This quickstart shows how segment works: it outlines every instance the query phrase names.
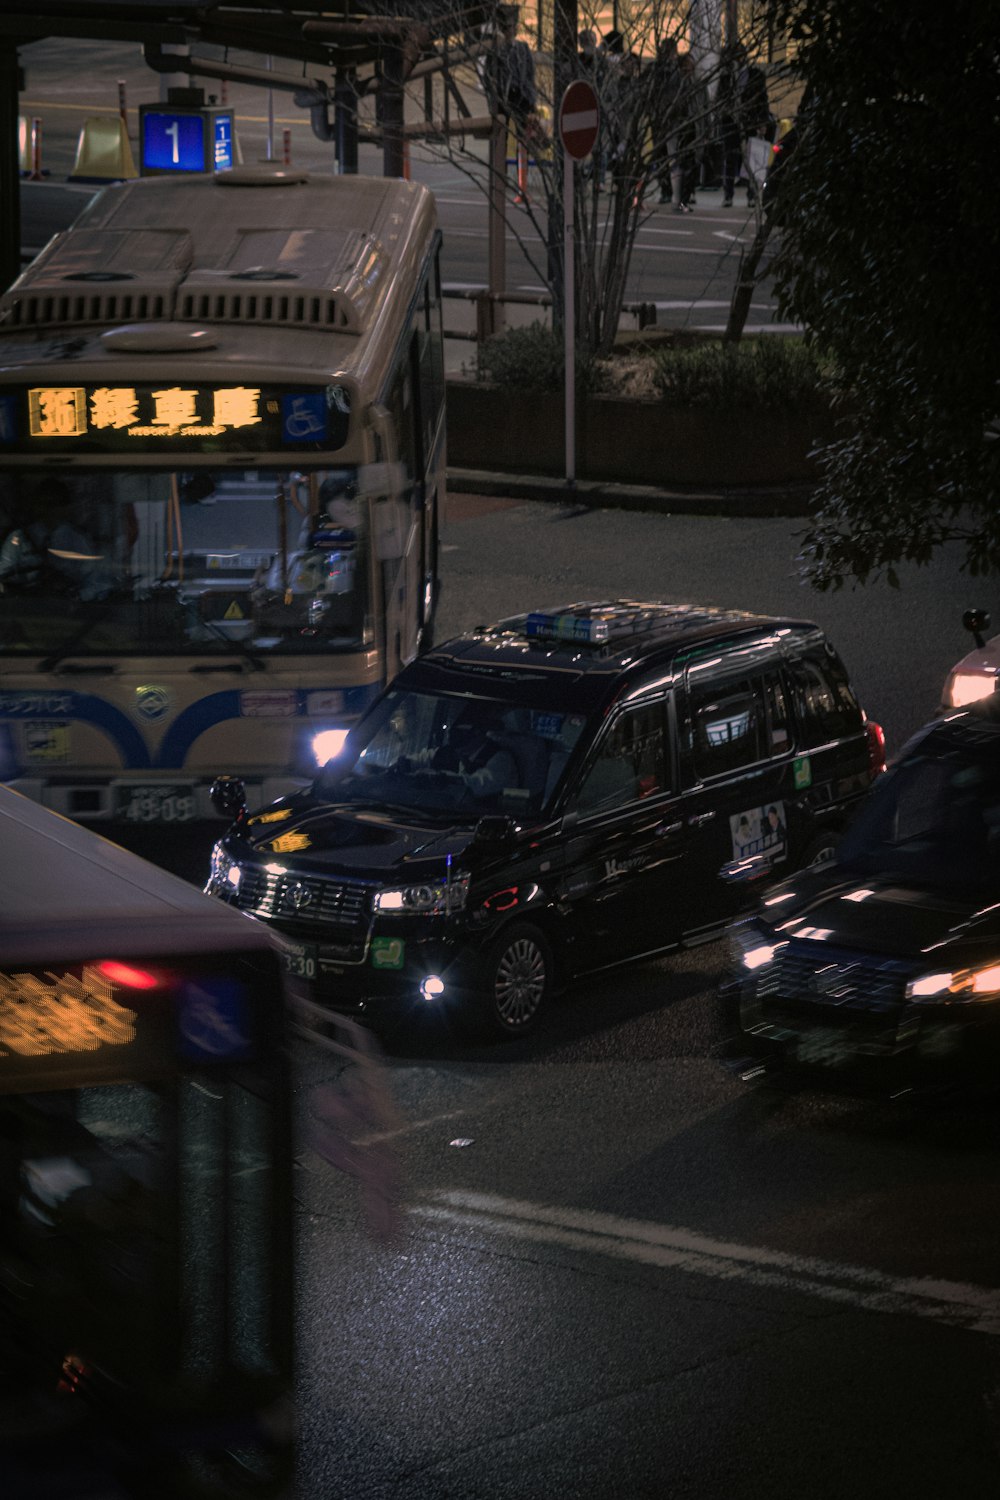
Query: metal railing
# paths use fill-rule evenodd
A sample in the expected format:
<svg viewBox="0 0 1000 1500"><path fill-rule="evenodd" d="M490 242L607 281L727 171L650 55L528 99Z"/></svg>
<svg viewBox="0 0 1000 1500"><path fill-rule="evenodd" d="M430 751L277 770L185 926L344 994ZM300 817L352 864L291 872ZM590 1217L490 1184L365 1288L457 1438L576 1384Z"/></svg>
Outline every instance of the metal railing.
<svg viewBox="0 0 1000 1500"><path fill-rule="evenodd" d="M493 293L486 287L450 287L444 285L441 292L444 298L473 302L475 306L476 327L471 330L444 329L445 339L473 341L479 344L499 331L496 309L509 304L551 309L553 299L549 293ZM636 318L636 328L640 330L657 325L657 308L654 302L623 303L622 312Z"/></svg>

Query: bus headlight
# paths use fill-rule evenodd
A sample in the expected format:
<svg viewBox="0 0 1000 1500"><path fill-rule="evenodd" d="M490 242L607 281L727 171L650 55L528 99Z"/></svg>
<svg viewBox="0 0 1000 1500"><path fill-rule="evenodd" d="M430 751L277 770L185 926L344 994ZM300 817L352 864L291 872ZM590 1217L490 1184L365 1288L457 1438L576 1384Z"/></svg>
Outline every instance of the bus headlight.
<svg viewBox="0 0 1000 1500"><path fill-rule="evenodd" d="M959 708L988 696L997 689L998 678L994 675L990 674L954 672L951 676L946 687L945 700L949 706Z"/></svg>
<svg viewBox="0 0 1000 1500"><path fill-rule="evenodd" d="M375 910L382 915L447 915L461 910L466 904L469 885L469 875L460 873L449 881L432 882L383 889L376 894L374 904Z"/></svg>
<svg viewBox="0 0 1000 1500"><path fill-rule="evenodd" d="M320 769L342 752L349 732L348 728L336 728L318 732L313 736L311 744L314 757L317 765Z"/></svg>

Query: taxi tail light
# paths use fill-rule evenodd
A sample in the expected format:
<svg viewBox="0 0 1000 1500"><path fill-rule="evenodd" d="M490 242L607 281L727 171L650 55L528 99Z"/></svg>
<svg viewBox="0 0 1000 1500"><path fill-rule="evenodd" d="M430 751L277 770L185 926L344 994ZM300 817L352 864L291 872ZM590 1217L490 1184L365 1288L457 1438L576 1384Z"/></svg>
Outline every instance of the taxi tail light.
<svg viewBox="0 0 1000 1500"><path fill-rule="evenodd" d="M885 753L885 735L883 729L877 722L866 718L865 727L869 758L869 767L873 778L886 770Z"/></svg>

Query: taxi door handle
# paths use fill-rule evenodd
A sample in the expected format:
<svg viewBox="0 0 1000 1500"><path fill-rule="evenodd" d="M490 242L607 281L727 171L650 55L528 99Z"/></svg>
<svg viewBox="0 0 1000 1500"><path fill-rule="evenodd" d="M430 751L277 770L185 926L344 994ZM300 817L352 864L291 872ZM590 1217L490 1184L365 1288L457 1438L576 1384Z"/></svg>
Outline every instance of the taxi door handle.
<svg viewBox="0 0 1000 1500"><path fill-rule="evenodd" d="M710 810L702 813L690 815L688 818L688 825L694 827L699 827L711 821L715 816L715 810Z"/></svg>
<svg viewBox="0 0 1000 1500"><path fill-rule="evenodd" d="M670 823L662 823L655 828L655 832L656 836L661 837L672 835L680 832L684 825L684 820L680 819Z"/></svg>

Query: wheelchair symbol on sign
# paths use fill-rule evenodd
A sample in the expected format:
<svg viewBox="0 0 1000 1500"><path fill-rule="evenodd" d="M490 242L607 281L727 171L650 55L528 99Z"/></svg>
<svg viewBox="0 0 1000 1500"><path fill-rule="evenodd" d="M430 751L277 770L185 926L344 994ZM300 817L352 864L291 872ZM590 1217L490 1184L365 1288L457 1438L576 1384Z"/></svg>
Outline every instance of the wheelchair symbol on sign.
<svg viewBox="0 0 1000 1500"><path fill-rule="evenodd" d="M313 407L303 398L297 397L292 399L289 410L285 418L285 430L292 439L308 439L322 436L324 432L324 423Z"/></svg>

